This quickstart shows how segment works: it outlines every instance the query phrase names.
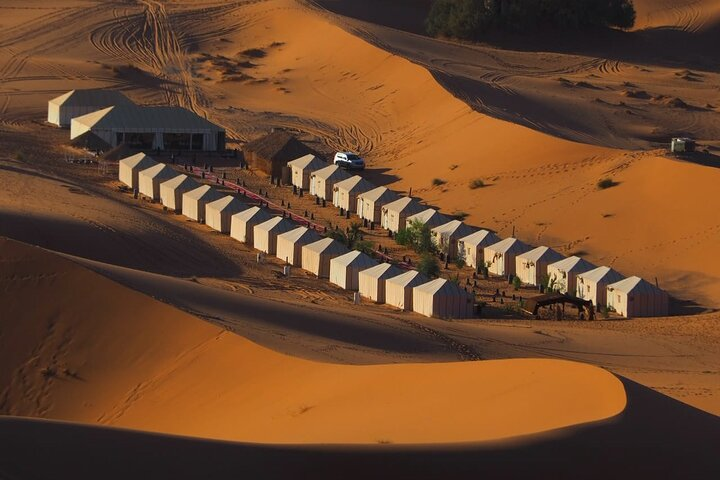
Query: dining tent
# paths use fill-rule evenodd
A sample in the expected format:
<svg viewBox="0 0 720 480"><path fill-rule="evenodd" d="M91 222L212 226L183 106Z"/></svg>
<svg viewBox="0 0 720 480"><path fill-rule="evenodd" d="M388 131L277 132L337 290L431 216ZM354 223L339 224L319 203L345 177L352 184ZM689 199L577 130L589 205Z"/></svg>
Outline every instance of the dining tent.
<svg viewBox="0 0 720 480"><path fill-rule="evenodd" d="M628 318L637 317L644 317L667 316L669 313L669 296L665 291L637 276L633 276L611 284L607 286L607 304L608 308L623 316Z"/></svg>
<svg viewBox="0 0 720 480"><path fill-rule="evenodd" d="M541 246L517 255L516 260L515 273L520 279L523 284L536 286L547 282L547 268L549 264L557 262L565 258L562 254L546 246Z"/></svg>
<svg viewBox="0 0 720 480"><path fill-rule="evenodd" d="M386 283L387 279L395 277L403 272L399 268L389 263L383 263L367 269L360 272L358 277L359 281L359 294L378 303L384 303L386 296Z"/></svg>
<svg viewBox="0 0 720 480"><path fill-rule="evenodd" d="M222 197L221 193L209 185L202 185L183 194L182 205L182 214L187 217L201 223L205 223L205 207L207 203L214 201Z"/></svg>
<svg viewBox="0 0 720 480"><path fill-rule="evenodd" d="M290 220L280 216L275 216L264 222L254 226L253 239L255 248L263 252L271 255L275 255L277 251L277 239L279 235L294 229L297 225Z"/></svg>
<svg viewBox="0 0 720 480"><path fill-rule="evenodd" d="M442 252L453 258L457 255L457 240L474 233L475 228L470 226L459 220L451 220L451 221L431 229L431 239L435 246Z"/></svg>
<svg viewBox="0 0 720 480"><path fill-rule="evenodd" d="M386 187L380 186L359 194L357 200L356 211L359 217L376 224L380 224L382 211L381 210L384 205L397 199L397 194Z"/></svg>
<svg viewBox="0 0 720 480"><path fill-rule="evenodd" d="M160 198L163 205L168 209L178 212L182 212L182 202L183 194L198 187L199 185L196 181L186 175L182 174L165 181L160 184Z"/></svg>
<svg viewBox="0 0 720 480"><path fill-rule="evenodd" d="M330 274L330 261L334 258L343 255L349 251L343 244L331 238L324 238L315 242L304 245L301 250L301 268L321 278L328 278Z"/></svg>
<svg viewBox="0 0 720 480"><path fill-rule="evenodd" d="M232 216L247 209L248 205L230 194L206 205L206 224L210 227L222 233L230 233Z"/></svg>
<svg viewBox="0 0 720 480"><path fill-rule="evenodd" d="M424 275L416 270L411 270L386 280L385 285L385 304L404 310L413 310L413 288L426 283L430 280Z"/></svg>
<svg viewBox="0 0 720 480"><path fill-rule="evenodd" d="M257 206L253 206L243 211L234 214L231 218L230 236L235 239L246 244L248 247L254 247L254 227L272 218L273 217L267 210Z"/></svg>
<svg viewBox="0 0 720 480"><path fill-rule="evenodd" d="M359 194L371 189L375 186L357 174L353 176L338 182L333 187L333 192L332 203L337 207L342 208L347 211L354 212L357 206L357 198Z"/></svg>
<svg viewBox="0 0 720 480"><path fill-rule="evenodd" d="M344 289L357 291L359 287L359 272L377 265L376 261L366 254L357 250L352 250L344 254L331 259L330 263L329 280L332 283Z"/></svg>
<svg viewBox="0 0 720 480"><path fill-rule="evenodd" d="M160 163L140 171L138 175L139 192L149 198L153 201L160 200L160 184L179 175L179 173L169 166L165 164Z"/></svg>
<svg viewBox="0 0 720 480"><path fill-rule="evenodd" d="M277 236L277 250L276 257L286 262L291 265L300 267L302 264L302 246L313 243L321 239L320 235L314 230L301 226Z"/></svg>
<svg viewBox="0 0 720 480"><path fill-rule="evenodd" d="M576 294L577 275L594 269L596 266L589 262L577 256L572 256L548 265L547 269L547 273L549 280L549 289L562 293Z"/></svg>
<svg viewBox="0 0 720 480"><path fill-rule="evenodd" d="M133 190L138 189L139 187L139 172L158 164L155 160L143 153L138 153L125 158L124 158L119 161L119 180Z"/></svg>
<svg viewBox="0 0 720 480"><path fill-rule="evenodd" d="M329 164L313 154L308 154L287 163L291 170L291 184L304 190L308 190L310 187L310 177L311 173L327 166Z"/></svg>
<svg viewBox="0 0 720 480"><path fill-rule="evenodd" d="M474 316L474 296L464 290L456 283L443 278L439 278L413 288L413 311L428 317L447 318L468 318Z"/></svg>
<svg viewBox="0 0 720 480"><path fill-rule="evenodd" d="M431 208L428 208L420 212L407 217L405 227L409 227L414 222L418 222L425 225L431 229L441 225L445 224L451 220L450 218Z"/></svg>
<svg viewBox="0 0 720 480"><path fill-rule="evenodd" d="M484 260L486 264L489 264L488 271L493 274L501 276L514 275L516 270L516 256L527 251L532 250L530 246L515 238L510 237L488 246L484 247Z"/></svg>
<svg viewBox="0 0 720 480"><path fill-rule="evenodd" d="M607 306L607 286L620 281L626 278L618 272L611 268L606 266L601 266L589 271L582 273L576 275L576 296L582 299L591 301L594 305L596 309Z"/></svg>
<svg viewBox="0 0 720 480"><path fill-rule="evenodd" d="M382 227L394 233L406 228L406 221L409 216L419 213L425 209L418 201L410 197L402 197L398 199L385 204L381 208L381 223Z"/></svg>
<svg viewBox="0 0 720 480"><path fill-rule="evenodd" d="M333 186L337 183L350 177L350 176L347 172L336 165L330 165L310 173L310 194L315 195L321 199L328 200L332 200L333 196Z"/></svg>
<svg viewBox="0 0 720 480"><path fill-rule="evenodd" d="M457 248L464 258L466 265L475 268L479 266L484 266L484 247L497 243L501 240L495 233L482 229L477 231L459 239Z"/></svg>

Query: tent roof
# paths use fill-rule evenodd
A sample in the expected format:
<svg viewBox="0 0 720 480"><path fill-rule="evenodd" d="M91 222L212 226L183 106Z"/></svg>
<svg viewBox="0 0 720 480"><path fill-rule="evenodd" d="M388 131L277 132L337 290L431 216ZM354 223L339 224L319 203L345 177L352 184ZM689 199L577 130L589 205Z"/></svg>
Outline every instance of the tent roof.
<svg viewBox="0 0 720 480"><path fill-rule="evenodd" d="M233 215L233 220L237 220L247 222L251 220L256 218L263 222L271 218L271 214L265 210L257 206L253 206Z"/></svg>
<svg viewBox="0 0 720 480"><path fill-rule="evenodd" d="M469 294L463 290L455 283L443 278L437 278L439 279L432 280L424 284L414 287L417 290L421 292L432 294L442 293L448 295L453 295L466 296Z"/></svg>
<svg viewBox="0 0 720 480"><path fill-rule="evenodd" d="M283 217L279 216L275 216L257 225L256 228L267 231L271 231L277 228L292 228L295 224L295 223Z"/></svg>
<svg viewBox="0 0 720 480"><path fill-rule="evenodd" d="M347 252L348 250L343 244L331 238L326 237L319 240L315 242L303 246L303 249L307 248L308 250L319 253L339 253L341 254Z"/></svg>
<svg viewBox="0 0 720 480"><path fill-rule="evenodd" d="M401 212L406 209L411 209L415 211L419 211L422 207L417 201L411 197L402 197L385 205L382 209L390 211L391 210Z"/></svg>
<svg viewBox="0 0 720 480"><path fill-rule="evenodd" d="M529 248L529 246L523 242L513 237L509 237L485 248L499 253L504 253L512 249L517 248Z"/></svg>
<svg viewBox="0 0 720 480"><path fill-rule="evenodd" d="M333 188L340 190L344 190L350 192L359 190L366 191L369 189L373 188L373 184L358 175L352 176L335 184Z"/></svg>
<svg viewBox="0 0 720 480"><path fill-rule="evenodd" d="M208 185L202 185L197 188L185 193L188 198L196 200L200 200L206 197L211 198L219 198L220 193L212 187Z"/></svg>
<svg viewBox="0 0 720 480"><path fill-rule="evenodd" d="M567 272L575 270L589 271L590 270L596 268L596 266L589 262L577 256L571 256L557 262L553 263L548 266L561 271Z"/></svg>
<svg viewBox="0 0 720 480"><path fill-rule="evenodd" d="M148 177L153 178L165 175L171 174L179 175L176 171L167 165L163 163L158 163L145 169L140 171L139 174L144 177Z"/></svg>
<svg viewBox="0 0 720 480"><path fill-rule="evenodd" d="M459 220L452 220L432 229L431 231L437 234L460 235L466 236L474 232L474 228L470 226Z"/></svg>
<svg viewBox="0 0 720 480"><path fill-rule="evenodd" d="M307 154L294 160L288 162L288 166L290 166L302 169L309 168L313 168L316 170L327 166L327 162L312 154Z"/></svg>
<svg viewBox="0 0 720 480"><path fill-rule="evenodd" d="M233 205L241 207L247 205L231 195L226 195L226 196L206 204L206 209L210 209L215 210L222 211L228 208Z"/></svg>
<svg viewBox="0 0 720 480"><path fill-rule="evenodd" d="M378 264L376 261L366 254L357 250L352 250L331 260L334 264L338 264L343 267L356 266L365 267L369 268Z"/></svg>
<svg viewBox="0 0 720 480"><path fill-rule="evenodd" d="M149 167L158 164L155 160L145 154L141 152L119 160L119 164L121 164L133 168L137 166L147 165Z"/></svg>
<svg viewBox="0 0 720 480"><path fill-rule="evenodd" d="M601 266L592 270L577 275L578 278L581 278L589 281L596 282L604 281L610 283L614 283L619 281L624 278L620 273L609 267L605 266Z"/></svg>
<svg viewBox="0 0 720 480"><path fill-rule="evenodd" d="M195 130L223 131L223 129L191 111L181 107L157 106L138 106L130 105L113 106L77 117L73 118L71 122L76 122L90 129L125 129L129 131L136 130L186 131Z"/></svg>
<svg viewBox="0 0 720 480"><path fill-rule="evenodd" d="M294 229L284 233L278 236L294 243L300 240L304 237L309 236L316 239L320 239L319 233L306 227L301 226Z"/></svg>
<svg viewBox="0 0 720 480"><path fill-rule="evenodd" d="M416 270L409 270L409 271L388 279L387 282L405 287L409 286L412 287L426 283L429 279L424 275Z"/></svg>
<svg viewBox="0 0 720 480"><path fill-rule="evenodd" d="M333 178L342 179L348 178L349 174L338 166L336 165L331 165L312 172L312 176L326 180Z"/></svg>
<svg viewBox="0 0 720 480"><path fill-rule="evenodd" d="M541 260L545 260L549 261L554 262L558 261L564 258L562 254L548 247L544 246L539 246L527 252L517 255L518 258L524 259L530 261L536 262Z"/></svg>
<svg viewBox="0 0 720 480"><path fill-rule="evenodd" d="M359 273L378 279L385 278L385 279L395 277L402 271L395 266L389 263L381 263L365 270Z"/></svg>
<svg viewBox="0 0 720 480"><path fill-rule="evenodd" d="M197 182L193 179L184 174L179 174L179 175L162 183L161 182L161 186L168 187L174 189L178 188L184 185L190 186L191 185L197 185Z"/></svg>
<svg viewBox="0 0 720 480"><path fill-rule="evenodd" d="M608 285L607 287L609 291L619 291L627 294L634 293L642 293L653 294L662 293L661 289L641 278L636 276L632 276Z"/></svg>
<svg viewBox="0 0 720 480"><path fill-rule="evenodd" d="M315 153L312 149L289 133L283 130L276 130L244 145L243 151L248 152L252 152L265 159L276 161L289 162L304 156L311 156Z"/></svg>
<svg viewBox="0 0 720 480"><path fill-rule="evenodd" d="M416 220L420 221L422 223L426 223L434 217L440 219L444 223L450 219L432 208L427 209L406 218L408 222Z"/></svg>
<svg viewBox="0 0 720 480"><path fill-rule="evenodd" d="M388 199L397 197L397 195L386 187L382 186L374 188L362 193L357 197L374 202L383 199Z"/></svg>
<svg viewBox="0 0 720 480"><path fill-rule="evenodd" d="M484 229L482 229L477 231L459 239L459 241L464 243L464 244L476 246L481 244L485 240L495 243L501 240L494 233Z"/></svg>
<svg viewBox="0 0 720 480"><path fill-rule="evenodd" d="M49 103L56 105L69 106L96 106L100 108L116 105L135 105L127 97L118 91L101 89L81 89L79 90L72 90L50 100Z"/></svg>

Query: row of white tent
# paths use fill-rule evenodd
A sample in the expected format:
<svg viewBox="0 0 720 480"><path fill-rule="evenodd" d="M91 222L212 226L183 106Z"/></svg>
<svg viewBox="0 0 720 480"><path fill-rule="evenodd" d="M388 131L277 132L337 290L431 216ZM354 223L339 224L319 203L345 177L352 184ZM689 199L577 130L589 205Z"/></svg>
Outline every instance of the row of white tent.
<svg viewBox="0 0 720 480"><path fill-rule="evenodd" d="M459 220L450 218L408 196L402 197L385 187L377 187L358 175L351 176L347 171L311 155L306 155L290 162L292 184L359 216L363 219L380 225L395 234L415 220L429 226L434 243L451 258L462 254L467 265L474 268L485 266L491 274L505 277L516 276L526 285L536 286L547 281L551 289L592 301L596 307L607 307L626 317L651 316L666 316L669 311L669 299L667 293L656 286L636 276L626 278L612 268L604 266L598 267L577 256L565 257L551 248L543 246L534 248L515 238L501 239L492 232L470 226Z"/></svg>
<svg viewBox="0 0 720 480"><path fill-rule="evenodd" d="M472 316L474 312L474 296L447 279L430 280L415 270L404 271L389 263L379 263L366 254L356 250L350 250L337 240L320 236L317 232L281 216L273 215L263 208L248 205L232 195L224 195L212 186L199 184L192 178L154 160L145 154L140 153L119 161L119 180L133 190L189 218L206 224L210 227L264 253L275 256L290 265L297 266L346 290L357 291L363 296L378 303L385 303L403 310L411 310L430 317L463 318Z"/></svg>

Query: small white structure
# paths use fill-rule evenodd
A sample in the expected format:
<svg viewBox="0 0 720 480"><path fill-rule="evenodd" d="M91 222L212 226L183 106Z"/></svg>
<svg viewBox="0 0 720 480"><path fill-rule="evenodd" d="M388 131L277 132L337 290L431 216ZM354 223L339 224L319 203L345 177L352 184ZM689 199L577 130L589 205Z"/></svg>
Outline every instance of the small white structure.
<svg viewBox="0 0 720 480"><path fill-rule="evenodd" d="M48 114L47 121L50 123L60 127L69 127L71 123L72 118L80 116L115 105L134 105L131 101L121 93L117 91L101 89L85 89L83 90L72 90L64 94L52 99L48 103Z"/></svg>
<svg viewBox="0 0 720 480"><path fill-rule="evenodd" d="M284 261L291 265L300 267L302 264L302 246L313 243L321 239L320 235L314 230L304 227L299 227L277 236L277 250L276 257Z"/></svg>
<svg viewBox="0 0 720 480"><path fill-rule="evenodd" d="M516 256L516 274L524 284L538 286L547 278L547 268L549 264L557 262L565 258L562 254L546 246L540 246Z"/></svg>
<svg viewBox="0 0 720 480"><path fill-rule="evenodd" d="M347 211L354 212L357 206L357 198L359 194L367 191L373 188L375 186L357 174L351 177L336 183L333 187L333 205L342 208Z"/></svg>
<svg viewBox="0 0 720 480"><path fill-rule="evenodd" d="M426 283L430 280L425 276L416 270L411 270L394 277L387 279L385 285L385 303L402 310L413 310L413 288Z"/></svg>
<svg viewBox="0 0 720 480"><path fill-rule="evenodd" d="M560 293L568 293L572 295L576 295L577 277L578 274L584 273L596 268L593 264L577 256L572 256L548 265L547 269L547 273L549 280L549 288Z"/></svg>
<svg viewBox="0 0 720 480"><path fill-rule="evenodd" d="M409 227L412 222L419 222L426 225L431 229L444 224L448 223L451 219L431 208L428 208L418 213L407 217L405 227Z"/></svg>
<svg viewBox="0 0 720 480"><path fill-rule="evenodd" d="M611 268L606 266L601 266L589 271L576 275L576 296L582 299L591 301L596 309L607 304L607 286L617 282L625 278L624 276Z"/></svg>
<svg viewBox="0 0 720 480"><path fill-rule="evenodd" d="M484 247L497 243L501 240L495 233L482 229L458 239L458 252L462 252L466 265L475 268L479 266L484 266Z"/></svg>
<svg viewBox="0 0 720 480"><path fill-rule="evenodd" d="M182 212L182 202L183 194L198 187L199 185L195 180L183 174L182 174L165 181L160 184L160 198L163 205L170 210L177 212Z"/></svg>
<svg viewBox="0 0 720 480"><path fill-rule="evenodd" d="M635 317L642 317L665 316L669 315L669 296L665 291L637 276L633 276L607 286L607 306L619 314L628 318Z"/></svg>
<svg viewBox="0 0 720 480"><path fill-rule="evenodd" d="M139 172L158 164L155 160L143 153L137 153L137 154L124 158L119 161L119 180L133 190L134 190L139 188Z"/></svg>
<svg viewBox="0 0 720 480"><path fill-rule="evenodd" d="M425 209L418 201L410 197L403 197L382 206L381 211L381 217L382 227L394 233L406 228L406 221L408 217L419 213Z"/></svg>
<svg viewBox="0 0 720 480"><path fill-rule="evenodd" d="M452 220L444 224L431 229L431 238L433 242L440 251L446 253L451 259L457 255L457 243L459 239L474 233L475 229L459 220Z"/></svg>
<svg viewBox="0 0 720 480"><path fill-rule="evenodd" d="M513 275L516 273L516 256L528 251L532 248L518 239L510 237L488 246L484 247L484 260L488 268L489 273L500 276Z"/></svg>
<svg viewBox="0 0 720 480"><path fill-rule="evenodd" d="M234 214L231 218L230 236L235 239L246 244L248 247L254 247L254 227L274 217L269 212L264 209L257 206L253 206L243 211Z"/></svg>
<svg viewBox="0 0 720 480"><path fill-rule="evenodd" d="M329 278L330 274L330 264L331 260L350 251L342 243L330 238L324 238L315 242L302 246L302 256L301 265L302 269L314 274L320 278Z"/></svg>
<svg viewBox="0 0 720 480"><path fill-rule="evenodd" d="M206 205L206 223L209 227L222 233L229 233L231 228L232 216L247 209L248 205L231 195L227 195Z"/></svg>
<svg viewBox="0 0 720 480"><path fill-rule="evenodd" d="M179 175L179 173L166 164L157 164L139 172L138 176L139 188L139 192L144 195L155 201L160 199L160 184Z"/></svg>
<svg viewBox="0 0 720 480"><path fill-rule="evenodd" d="M461 288L458 284L443 278L439 278L413 288L413 311L429 317L446 318L468 318L474 316L474 296Z"/></svg>
<svg viewBox="0 0 720 480"><path fill-rule="evenodd" d="M377 265L376 261L366 254L356 250L352 250L344 254L331 259L330 264L329 282L334 284L344 289L357 291L359 288L359 272Z"/></svg>
<svg viewBox="0 0 720 480"><path fill-rule="evenodd" d="M378 187L362 193L357 198L357 204L356 211L358 215L365 220L379 224L381 220L381 208L386 204L393 201L397 198L397 194L385 187Z"/></svg>
<svg viewBox="0 0 720 480"><path fill-rule="evenodd" d="M386 283L387 279L395 277L402 273L402 270L389 263L383 263L359 272L359 293L363 296L368 298L378 303L384 303L386 296Z"/></svg>
<svg viewBox="0 0 720 480"><path fill-rule="evenodd" d="M276 216L268 220L255 226L253 234L254 246L257 249L268 254L275 255L277 251L277 239L279 235L295 229L298 226L292 221L280 216Z"/></svg>
<svg viewBox="0 0 720 480"><path fill-rule="evenodd" d="M287 163L291 170L291 181L293 185L304 190L308 190L310 187L310 176L311 172L317 171L329 165L326 162L312 154L308 154Z"/></svg>
<svg viewBox="0 0 720 480"><path fill-rule="evenodd" d="M333 186L337 183L350 177L350 176L347 172L336 165L331 165L310 173L310 193L324 200L332 200L333 196Z"/></svg>
<svg viewBox="0 0 720 480"><path fill-rule="evenodd" d="M208 185L203 185L195 189L189 191L183 194L182 207L182 214L187 217L198 222L203 223L205 222L205 208L206 204L221 198L222 194L212 187Z"/></svg>

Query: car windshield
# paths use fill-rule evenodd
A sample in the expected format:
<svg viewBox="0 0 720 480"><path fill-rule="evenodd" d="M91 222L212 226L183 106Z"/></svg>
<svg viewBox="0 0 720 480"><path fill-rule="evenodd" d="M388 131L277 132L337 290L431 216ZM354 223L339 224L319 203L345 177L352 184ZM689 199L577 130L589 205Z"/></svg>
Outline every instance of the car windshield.
<svg viewBox="0 0 720 480"><path fill-rule="evenodd" d="M352 154L348 154L347 156L348 160L359 160L361 159L358 155Z"/></svg>

